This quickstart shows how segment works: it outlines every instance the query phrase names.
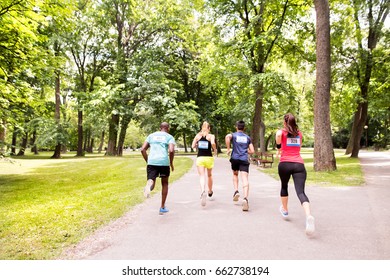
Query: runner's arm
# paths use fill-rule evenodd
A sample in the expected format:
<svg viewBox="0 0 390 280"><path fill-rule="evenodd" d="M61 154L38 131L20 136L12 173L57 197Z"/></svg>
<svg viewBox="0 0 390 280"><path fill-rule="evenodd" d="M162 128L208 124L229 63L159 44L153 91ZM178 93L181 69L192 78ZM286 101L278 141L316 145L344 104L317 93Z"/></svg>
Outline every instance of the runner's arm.
<svg viewBox="0 0 390 280"><path fill-rule="evenodd" d="M230 153L230 145L232 137L232 134L227 134L225 137L225 142L227 150L226 154L227 153L228 156Z"/></svg>
<svg viewBox="0 0 390 280"><path fill-rule="evenodd" d="M148 142L146 141L145 141L142 146L141 149L141 153L145 161L148 162L148 155L146 151L147 151L150 146Z"/></svg>
<svg viewBox="0 0 390 280"><path fill-rule="evenodd" d="M169 158L171 170L174 171L174 167L173 163L175 151L175 145L172 143L170 143L168 148L169 154Z"/></svg>

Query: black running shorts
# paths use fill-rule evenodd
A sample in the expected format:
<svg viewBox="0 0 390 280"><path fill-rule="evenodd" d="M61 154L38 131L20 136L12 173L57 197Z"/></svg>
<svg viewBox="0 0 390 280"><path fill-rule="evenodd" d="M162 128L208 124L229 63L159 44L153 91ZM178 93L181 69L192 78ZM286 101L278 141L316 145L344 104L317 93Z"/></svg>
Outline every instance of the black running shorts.
<svg viewBox="0 0 390 280"><path fill-rule="evenodd" d="M244 161L236 159L232 159L232 158L230 159L231 165L231 169L234 171L241 171L249 173L249 167L250 163L248 161Z"/></svg>
<svg viewBox="0 0 390 280"><path fill-rule="evenodd" d="M147 165L147 177L148 181L150 179L154 180L158 177L169 177L170 175L170 166L161 166L151 165Z"/></svg>

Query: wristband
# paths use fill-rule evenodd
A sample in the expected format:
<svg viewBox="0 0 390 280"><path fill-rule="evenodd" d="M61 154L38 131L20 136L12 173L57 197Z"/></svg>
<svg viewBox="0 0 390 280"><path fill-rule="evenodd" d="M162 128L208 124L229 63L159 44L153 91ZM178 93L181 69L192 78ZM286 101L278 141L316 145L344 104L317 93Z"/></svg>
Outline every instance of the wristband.
<svg viewBox="0 0 390 280"><path fill-rule="evenodd" d="M281 144L276 144L277 149L280 149L281 148Z"/></svg>

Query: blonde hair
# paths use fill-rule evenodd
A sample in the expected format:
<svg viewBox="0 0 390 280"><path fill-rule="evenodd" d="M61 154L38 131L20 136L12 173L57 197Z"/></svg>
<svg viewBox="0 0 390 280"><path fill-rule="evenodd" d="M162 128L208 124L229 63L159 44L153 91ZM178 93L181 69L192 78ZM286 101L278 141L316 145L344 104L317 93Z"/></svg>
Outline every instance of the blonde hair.
<svg viewBox="0 0 390 280"><path fill-rule="evenodd" d="M210 131L210 124L206 121L204 121L201 128L201 132L200 133L204 136L208 135Z"/></svg>

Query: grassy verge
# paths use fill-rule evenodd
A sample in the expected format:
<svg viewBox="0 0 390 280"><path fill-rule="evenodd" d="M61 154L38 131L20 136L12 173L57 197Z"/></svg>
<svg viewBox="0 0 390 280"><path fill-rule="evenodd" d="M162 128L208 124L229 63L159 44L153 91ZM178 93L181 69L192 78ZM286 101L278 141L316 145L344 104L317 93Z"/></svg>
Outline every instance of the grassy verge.
<svg viewBox="0 0 390 280"><path fill-rule="evenodd" d="M336 160L337 170L332 172L315 172L313 166L313 149L302 149L301 155L304 159L305 165L307 172L307 179L306 184L310 186L359 186L364 184L364 176L360 164L359 159L353 158L349 156L344 155L345 150L335 150L335 154ZM262 168L261 171L272 176L277 179L279 179L277 166L280 159L275 159L274 166L273 168Z"/></svg>
<svg viewBox="0 0 390 280"><path fill-rule="evenodd" d="M49 160L50 155L39 155L40 166L34 168L34 156L27 156L22 159L17 159L15 164L1 162L0 183L0 259L54 259L67 247L78 242L90 234L99 227L121 216L135 205L143 201L142 190L146 180L145 163L139 154L127 156L120 158L110 158L98 156L83 158L76 158L70 154L59 160ZM171 182L179 178L191 168L193 162L190 158L177 156L175 160L175 172L172 173ZM28 167L25 172L10 172L6 174L5 168L14 169L23 169L26 164ZM158 182L157 191L162 187Z"/></svg>

